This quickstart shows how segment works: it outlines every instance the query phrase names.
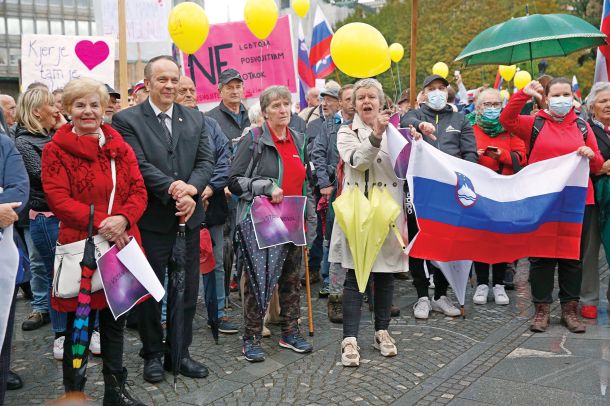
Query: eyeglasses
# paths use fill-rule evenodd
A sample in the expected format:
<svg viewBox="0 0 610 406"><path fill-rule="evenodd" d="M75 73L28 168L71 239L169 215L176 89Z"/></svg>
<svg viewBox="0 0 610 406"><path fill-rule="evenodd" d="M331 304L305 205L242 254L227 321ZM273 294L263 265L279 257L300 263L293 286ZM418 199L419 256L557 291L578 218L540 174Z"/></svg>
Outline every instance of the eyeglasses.
<svg viewBox="0 0 610 406"><path fill-rule="evenodd" d="M502 102L486 102L482 104L484 108L501 108L502 106Z"/></svg>

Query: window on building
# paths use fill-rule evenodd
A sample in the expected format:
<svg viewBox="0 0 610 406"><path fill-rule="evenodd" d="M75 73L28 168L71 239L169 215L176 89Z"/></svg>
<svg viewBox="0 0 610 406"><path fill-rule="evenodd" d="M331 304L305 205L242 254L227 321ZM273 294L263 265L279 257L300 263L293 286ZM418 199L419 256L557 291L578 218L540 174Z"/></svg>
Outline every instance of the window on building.
<svg viewBox="0 0 610 406"><path fill-rule="evenodd" d="M18 18L7 18L7 34L12 35L20 35L21 31Z"/></svg>
<svg viewBox="0 0 610 406"><path fill-rule="evenodd" d="M77 0L77 6L80 8L89 8L90 6L90 1L88 0Z"/></svg>
<svg viewBox="0 0 610 406"><path fill-rule="evenodd" d="M26 18L22 18L21 22L22 30L22 34L33 34L35 33L34 26L34 20Z"/></svg>
<svg viewBox="0 0 610 406"><path fill-rule="evenodd" d="M62 0L49 0L49 5L54 6L60 6L62 4Z"/></svg>
<svg viewBox="0 0 610 406"><path fill-rule="evenodd" d="M6 34L6 24L5 19L4 17L0 17L0 34Z"/></svg>
<svg viewBox="0 0 610 406"><path fill-rule="evenodd" d="M62 0L64 1L59 1L63 3L64 8L70 7L71 8L75 7L75 0Z"/></svg>
<svg viewBox="0 0 610 406"><path fill-rule="evenodd" d="M20 58L20 49L18 48L10 48L9 51L9 65L13 66L17 66Z"/></svg>
<svg viewBox="0 0 610 406"><path fill-rule="evenodd" d="M64 34L67 35L76 35L76 21L72 20L64 20Z"/></svg>
<svg viewBox="0 0 610 406"><path fill-rule="evenodd" d="M36 20L36 33L39 34L49 34L49 25L47 20Z"/></svg>
<svg viewBox="0 0 610 406"><path fill-rule="evenodd" d="M51 20L50 23L50 30L51 34L56 35L62 35L62 25L61 21L53 20Z"/></svg>
<svg viewBox="0 0 610 406"><path fill-rule="evenodd" d="M97 31L96 30L96 23L97 22L93 21L91 23L91 31L92 35L98 35Z"/></svg>
<svg viewBox="0 0 610 406"><path fill-rule="evenodd" d="M33 0L21 0L21 4L28 4L28 5L33 3Z"/></svg>
<svg viewBox="0 0 610 406"><path fill-rule="evenodd" d="M8 63L8 58L7 49L5 48L0 48L0 66L6 66Z"/></svg>
<svg viewBox="0 0 610 406"><path fill-rule="evenodd" d="M78 34L81 35L89 35L89 23L86 21L78 21Z"/></svg>

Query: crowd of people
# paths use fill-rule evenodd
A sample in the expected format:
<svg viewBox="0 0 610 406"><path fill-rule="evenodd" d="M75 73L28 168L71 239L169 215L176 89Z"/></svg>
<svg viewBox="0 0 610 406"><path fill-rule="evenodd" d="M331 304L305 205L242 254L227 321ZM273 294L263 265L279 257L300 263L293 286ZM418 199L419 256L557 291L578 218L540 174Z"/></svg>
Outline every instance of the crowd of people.
<svg viewBox="0 0 610 406"><path fill-rule="evenodd" d="M333 203L347 185L358 187L366 197L373 187L384 187L401 210L397 223L401 233L412 239L419 229L407 184L395 176L386 136L391 114L400 113L400 127L409 128L416 142L427 142L447 154L486 167L502 175L514 175L526 165L576 151L589 161L591 177L587 193L579 260L560 258L529 258L531 295L535 310L530 330L543 333L549 326L555 271L557 267L562 322L573 334L586 332L582 318L596 319L600 284L598 265L601 238L599 223L607 213L595 205L594 183L610 174L610 83L595 83L584 105L577 100L567 79L542 76L505 100L497 89L483 87L468 93L458 74L453 85L438 74L424 78L414 107L409 104L409 89L394 104L376 78L365 79L341 86L333 80L307 93L307 106L296 112L290 91L282 85L268 87L260 94L258 103L248 107L244 103L244 80L236 68L225 69L218 77L219 105L206 112L198 110L196 88L191 78L181 75L178 63L170 56L156 56L146 64L143 80L130 89L129 107L121 110L120 95L109 86L87 78L76 79L52 92L42 83L33 83L15 101L10 95L0 95L0 230L12 228L17 245L29 263L28 273L16 287L0 358L0 405L6 390L22 387L21 377L9 370L16 295L19 289L31 303L31 312L20 326L26 332L50 325L54 334L53 357L62 362L65 392L84 397L86 376L73 373L87 363L88 353L102 357L104 384L104 405L143 405L126 388L127 371L122 362L125 325L139 330L144 381L161 382L171 365L169 350L178 344L183 348L178 370L184 376L201 380L210 373L204 363L190 356L199 295L214 292L220 333L243 333L242 353L248 362L263 362L266 356L260 341L271 334L266 324L273 319L280 324L279 346L301 353L310 353L314 346L299 332L301 286L307 283L303 275L304 252L308 253L310 283L319 283L319 298L328 298L328 319L342 325L341 364L356 368L360 362L358 339L363 301L374 314L374 346L385 357L395 356L399 350L387 327L401 309L393 305L395 279L412 279L418 299L413 306L414 318L427 319L432 310L453 318L461 314L448 295L449 282L431 260L404 256L400 242L390 233L374 263L365 294L359 291L349 242L334 216ZM109 242L123 248L133 238L140 244L161 284L176 270L172 255L180 217L186 224L184 328L176 345L166 333L165 301L146 300L115 320L102 289L89 286L91 312L84 325L78 325L80 297L64 295L56 281L55 248L82 241L92 228L96 243ZM252 200L261 195L278 204L287 196L307 196L305 218L309 251L290 243L267 315L261 313L250 278L238 256L236 229L248 218ZM472 303L485 306L491 294L496 305L510 304L506 289L512 289L515 264L474 262L475 286ZM199 288L202 228L209 232L215 262L212 278L203 278L202 293ZM230 318L227 306L230 291L239 291L243 306L243 327ZM84 336L86 344L81 364L72 349ZM83 271L80 288L91 279Z"/></svg>

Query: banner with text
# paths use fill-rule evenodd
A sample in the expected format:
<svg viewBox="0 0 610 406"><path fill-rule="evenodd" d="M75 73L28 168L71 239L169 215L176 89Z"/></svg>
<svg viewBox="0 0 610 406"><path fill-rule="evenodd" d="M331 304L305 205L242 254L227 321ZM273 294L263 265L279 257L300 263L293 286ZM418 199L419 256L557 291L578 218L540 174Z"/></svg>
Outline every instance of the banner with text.
<svg viewBox="0 0 610 406"><path fill-rule="evenodd" d="M51 91L65 86L70 80L82 77L89 77L114 87L114 42L111 37L91 36L36 35L22 35L21 52L21 66L22 88L24 89L33 82L41 82L47 85Z"/></svg>
<svg viewBox="0 0 610 406"><path fill-rule="evenodd" d="M183 54L183 62L186 74L192 78L197 87L197 104L219 102L218 79L220 72L230 68L238 70L244 79L244 99L256 97L267 87L273 85L286 85L292 94L297 92L290 24L288 15L278 19L276 27L266 40L260 40L253 36L243 21L211 25L209 35L202 47L193 55Z"/></svg>

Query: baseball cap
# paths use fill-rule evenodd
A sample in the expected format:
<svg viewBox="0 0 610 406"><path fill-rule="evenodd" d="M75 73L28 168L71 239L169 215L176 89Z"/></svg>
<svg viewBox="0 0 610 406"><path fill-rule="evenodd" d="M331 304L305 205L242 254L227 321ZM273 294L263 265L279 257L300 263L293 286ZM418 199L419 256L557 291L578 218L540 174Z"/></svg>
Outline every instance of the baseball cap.
<svg viewBox="0 0 610 406"><path fill-rule="evenodd" d="M429 85L435 80L439 80L444 83L445 86L449 86L449 82L446 79L439 75L434 74L429 76L428 76L424 79L422 88L426 88Z"/></svg>
<svg viewBox="0 0 610 406"><path fill-rule="evenodd" d="M106 89L109 95L114 97L118 99L120 99L120 93L117 92L111 87L107 84L105 84Z"/></svg>
<svg viewBox="0 0 610 406"><path fill-rule="evenodd" d="M243 82L243 78L242 77L238 71L234 69L228 69L220 73L219 77L218 82L219 87L224 85L228 83L232 80L238 80L242 82Z"/></svg>
<svg viewBox="0 0 610 406"><path fill-rule="evenodd" d="M141 82L135 83L137 84L133 87L132 94L135 94L142 89L145 88L144 82L143 81L139 81Z"/></svg>

